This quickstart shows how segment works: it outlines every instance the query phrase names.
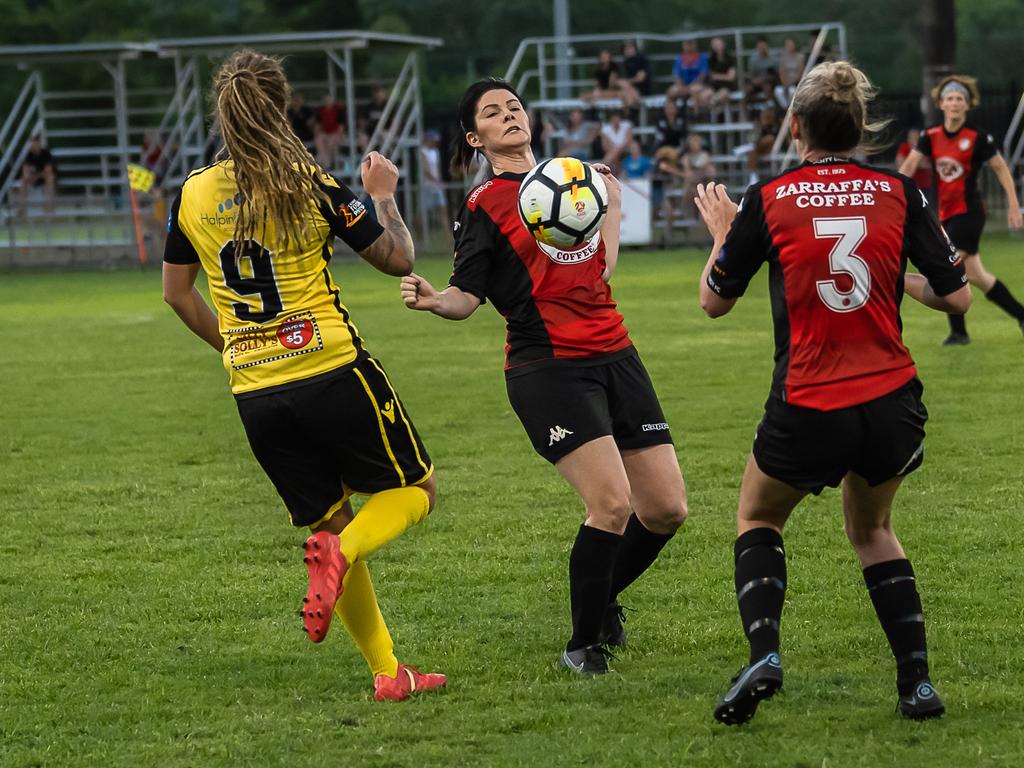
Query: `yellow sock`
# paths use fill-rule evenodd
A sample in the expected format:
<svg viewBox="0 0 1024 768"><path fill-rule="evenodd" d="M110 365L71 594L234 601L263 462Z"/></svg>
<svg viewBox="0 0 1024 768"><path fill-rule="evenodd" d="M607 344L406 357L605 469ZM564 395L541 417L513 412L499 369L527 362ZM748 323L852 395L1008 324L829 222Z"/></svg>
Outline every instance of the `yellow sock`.
<svg viewBox="0 0 1024 768"><path fill-rule="evenodd" d="M354 518L340 533L341 551L351 565L364 559L400 535L406 530L424 519L429 509L429 496L421 487L410 486L382 491L372 495Z"/></svg>
<svg viewBox="0 0 1024 768"><path fill-rule="evenodd" d="M351 565L346 575L344 592L336 605L335 610L369 666L372 675L385 674L393 677L397 674L398 662L393 652L393 642L378 605L366 561L358 561Z"/></svg>

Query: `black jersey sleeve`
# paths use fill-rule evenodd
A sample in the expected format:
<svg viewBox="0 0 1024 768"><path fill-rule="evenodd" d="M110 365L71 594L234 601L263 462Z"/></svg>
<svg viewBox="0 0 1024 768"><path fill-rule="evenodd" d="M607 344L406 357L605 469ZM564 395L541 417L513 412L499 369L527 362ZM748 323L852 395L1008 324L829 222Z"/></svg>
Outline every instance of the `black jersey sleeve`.
<svg viewBox="0 0 1024 768"><path fill-rule="evenodd" d="M907 215L904 242L908 258L928 281L937 296L944 296L954 292L967 283L965 268L956 248L943 231L923 192L910 179L903 177L904 190L907 203Z"/></svg>
<svg viewBox="0 0 1024 768"><path fill-rule="evenodd" d="M361 252L374 243L384 231L378 222L371 217L365 205L359 200L351 189L328 174L322 174L317 182L330 201L330 205L321 200L319 207L321 213L327 221L333 234L342 240L354 251Z"/></svg>
<svg viewBox="0 0 1024 768"><path fill-rule="evenodd" d="M454 235L455 251L453 271L448 284L475 296L485 303L488 292L492 262L496 244L500 233L495 222L481 209L472 210L467 206L463 206L454 224Z"/></svg>
<svg viewBox="0 0 1024 768"><path fill-rule="evenodd" d="M932 157L932 150L931 139L927 131L922 131L919 136L915 149L927 157Z"/></svg>
<svg viewBox="0 0 1024 768"><path fill-rule="evenodd" d="M724 298L737 298L743 295L750 281L770 255L771 242L766 223L760 184L750 186L740 202L739 209L717 258L708 275L707 284L716 293Z"/></svg>
<svg viewBox="0 0 1024 768"><path fill-rule="evenodd" d="M180 227L179 216L182 194L180 190L172 204L168 218L166 239L163 260L168 263L183 265L195 264L200 261L197 250Z"/></svg>
<svg viewBox="0 0 1024 768"><path fill-rule="evenodd" d="M976 128L976 137L972 161L972 166L977 168L990 160L999 153L999 151L993 136L982 128Z"/></svg>

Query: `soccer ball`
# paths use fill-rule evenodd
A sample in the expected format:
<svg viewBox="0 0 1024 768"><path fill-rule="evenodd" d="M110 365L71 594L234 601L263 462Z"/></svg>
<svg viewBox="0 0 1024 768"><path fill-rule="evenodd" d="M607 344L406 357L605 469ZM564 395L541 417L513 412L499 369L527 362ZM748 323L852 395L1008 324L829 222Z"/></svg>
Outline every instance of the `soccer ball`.
<svg viewBox="0 0 1024 768"><path fill-rule="evenodd" d="M527 174L520 187L518 205L520 216L525 226L537 240L560 249L571 249L589 240L600 228L606 215L608 198L605 184L600 174L578 158L552 158L540 163Z"/></svg>

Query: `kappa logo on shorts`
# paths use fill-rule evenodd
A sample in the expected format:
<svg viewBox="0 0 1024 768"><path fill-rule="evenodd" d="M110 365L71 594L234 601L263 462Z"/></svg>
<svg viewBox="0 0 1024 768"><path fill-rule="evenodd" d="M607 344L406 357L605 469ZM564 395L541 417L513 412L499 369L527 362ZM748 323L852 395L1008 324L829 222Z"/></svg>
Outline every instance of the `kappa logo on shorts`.
<svg viewBox="0 0 1024 768"><path fill-rule="evenodd" d="M664 422L659 423L652 423L640 425L643 432L660 431L669 430L669 425Z"/></svg>
<svg viewBox="0 0 1024 768"><path fill-rule="evenodd" d="M388 421L393 425L395 422L394 400L390 400L381 408L381 412Z"/></svg>
<svg viewBox="0 0 1024 768"><path fill-rule="evenodd" d="M560 441L567 436L575 434L572 431L556 425L550 429L549 440L549 447L555 443Z"/></svg>

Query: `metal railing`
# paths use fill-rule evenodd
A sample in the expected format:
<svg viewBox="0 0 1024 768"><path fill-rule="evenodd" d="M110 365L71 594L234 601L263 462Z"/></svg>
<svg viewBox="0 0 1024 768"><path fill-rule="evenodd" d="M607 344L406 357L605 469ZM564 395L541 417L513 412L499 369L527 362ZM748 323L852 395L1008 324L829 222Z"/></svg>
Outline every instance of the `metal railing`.
<svg viewBox="0 0 1024 768"><path fill-rule="evenodd" d="M31 72L0 129L0 147L3 151L0 157L0 202L8 200L12 188L20 179L22 166L27 156L31 137L43 133L45 126L41 94L42 88L41 77L38 72Z"/></svg>
<svg viewBox="0 0 1024 768"><path fill-rule="evenodd" d="M777 170L788 165L795 153L795 147L791 139L790 125L793 105L790 97L786 112L772 148L770 158ZM804 70L801 74L800 81L808 74L818 60L827 38L827 31L823 28L819 33L805 62ZM783 145L786 144L786 150L784 154L780 153ZM845 48L840 53L845 59Z"/></svg>
<svg viewBox="0 0 1024 768"><path fill-rule="evenodd" d="M1018 187L1018 196L1024 201L1024 179L1021 179L1021 163L1024 156L1024 92L1022 94L1004 138L1003 153L1012 175Z"/></svg>
<svg viewBox="0 0 1024 768"><path fill-rule="evenodd" d="M398 82L393 86L387 117L376 126L372 143L407 168L400 189L407 217L418 212L415 153L423 130L416 51L443 45L441 39L371 32L327 31L248 36L159 40L141 44L127 43L26 46L0 46L0 62L31 72L0 127L0 217L5 228L0 232L0 268L14 260L28 261L71 253L130 254L136 245L130 227L127 163L149 161L165 189L175 187L194 168L204 165L215 138L206 128L202 81L209 62L244 44L274 52L319 55L327 59L327 91L347 104L348 141L345 172L358 187L359 162L355 111L357 85L382 82L382 72L374 71L372 81L357 80L353 51L377 47L406 54ZM31 135L39 133L45 137L57 164L57 198L38 190L26 190L29 206L12 205ZM39 72L49 65L89 64L110 75L109 87L47 90ZM155 69L167 87L129 89L126 68ZM150 214L148 195L141 199L143 215L155 217L161 198L156 194ZM142 146L147 131L160 143ZM394 73L389 66L383 76L390 80ZM159 145L159 157L148 149Z"/></svg>
<svg viewBox="0 0 1024 768"><path fill-rule="evenodd" d="M597 60L592 56L577 55L576 46L594 48L627 40L635 41L652 63L673 60L678 53L678 45L685 40L707 40L713 37L731 38L736 63L738 80L743 81L747 58L754 48L747 43L753 38L761 36L779 36L815 32L836 35L839 53L845 57L846 47L846 28L842 22L828 22L788 25L734 27L669 34L642 32L626 32L613 34L575 35L563 38L554 36L528 37L521 41L505 73L505 78L526 98L550 99L567 97L567 89L592 82L590 70L586 71L586 79L570 77L570 81L560 81L554 71L559 63L568 62L570 73L581 66L590 66ZM677 49L669 53L666 47L673 43ZM654 78L659 81L666 78Z"/></svg>

